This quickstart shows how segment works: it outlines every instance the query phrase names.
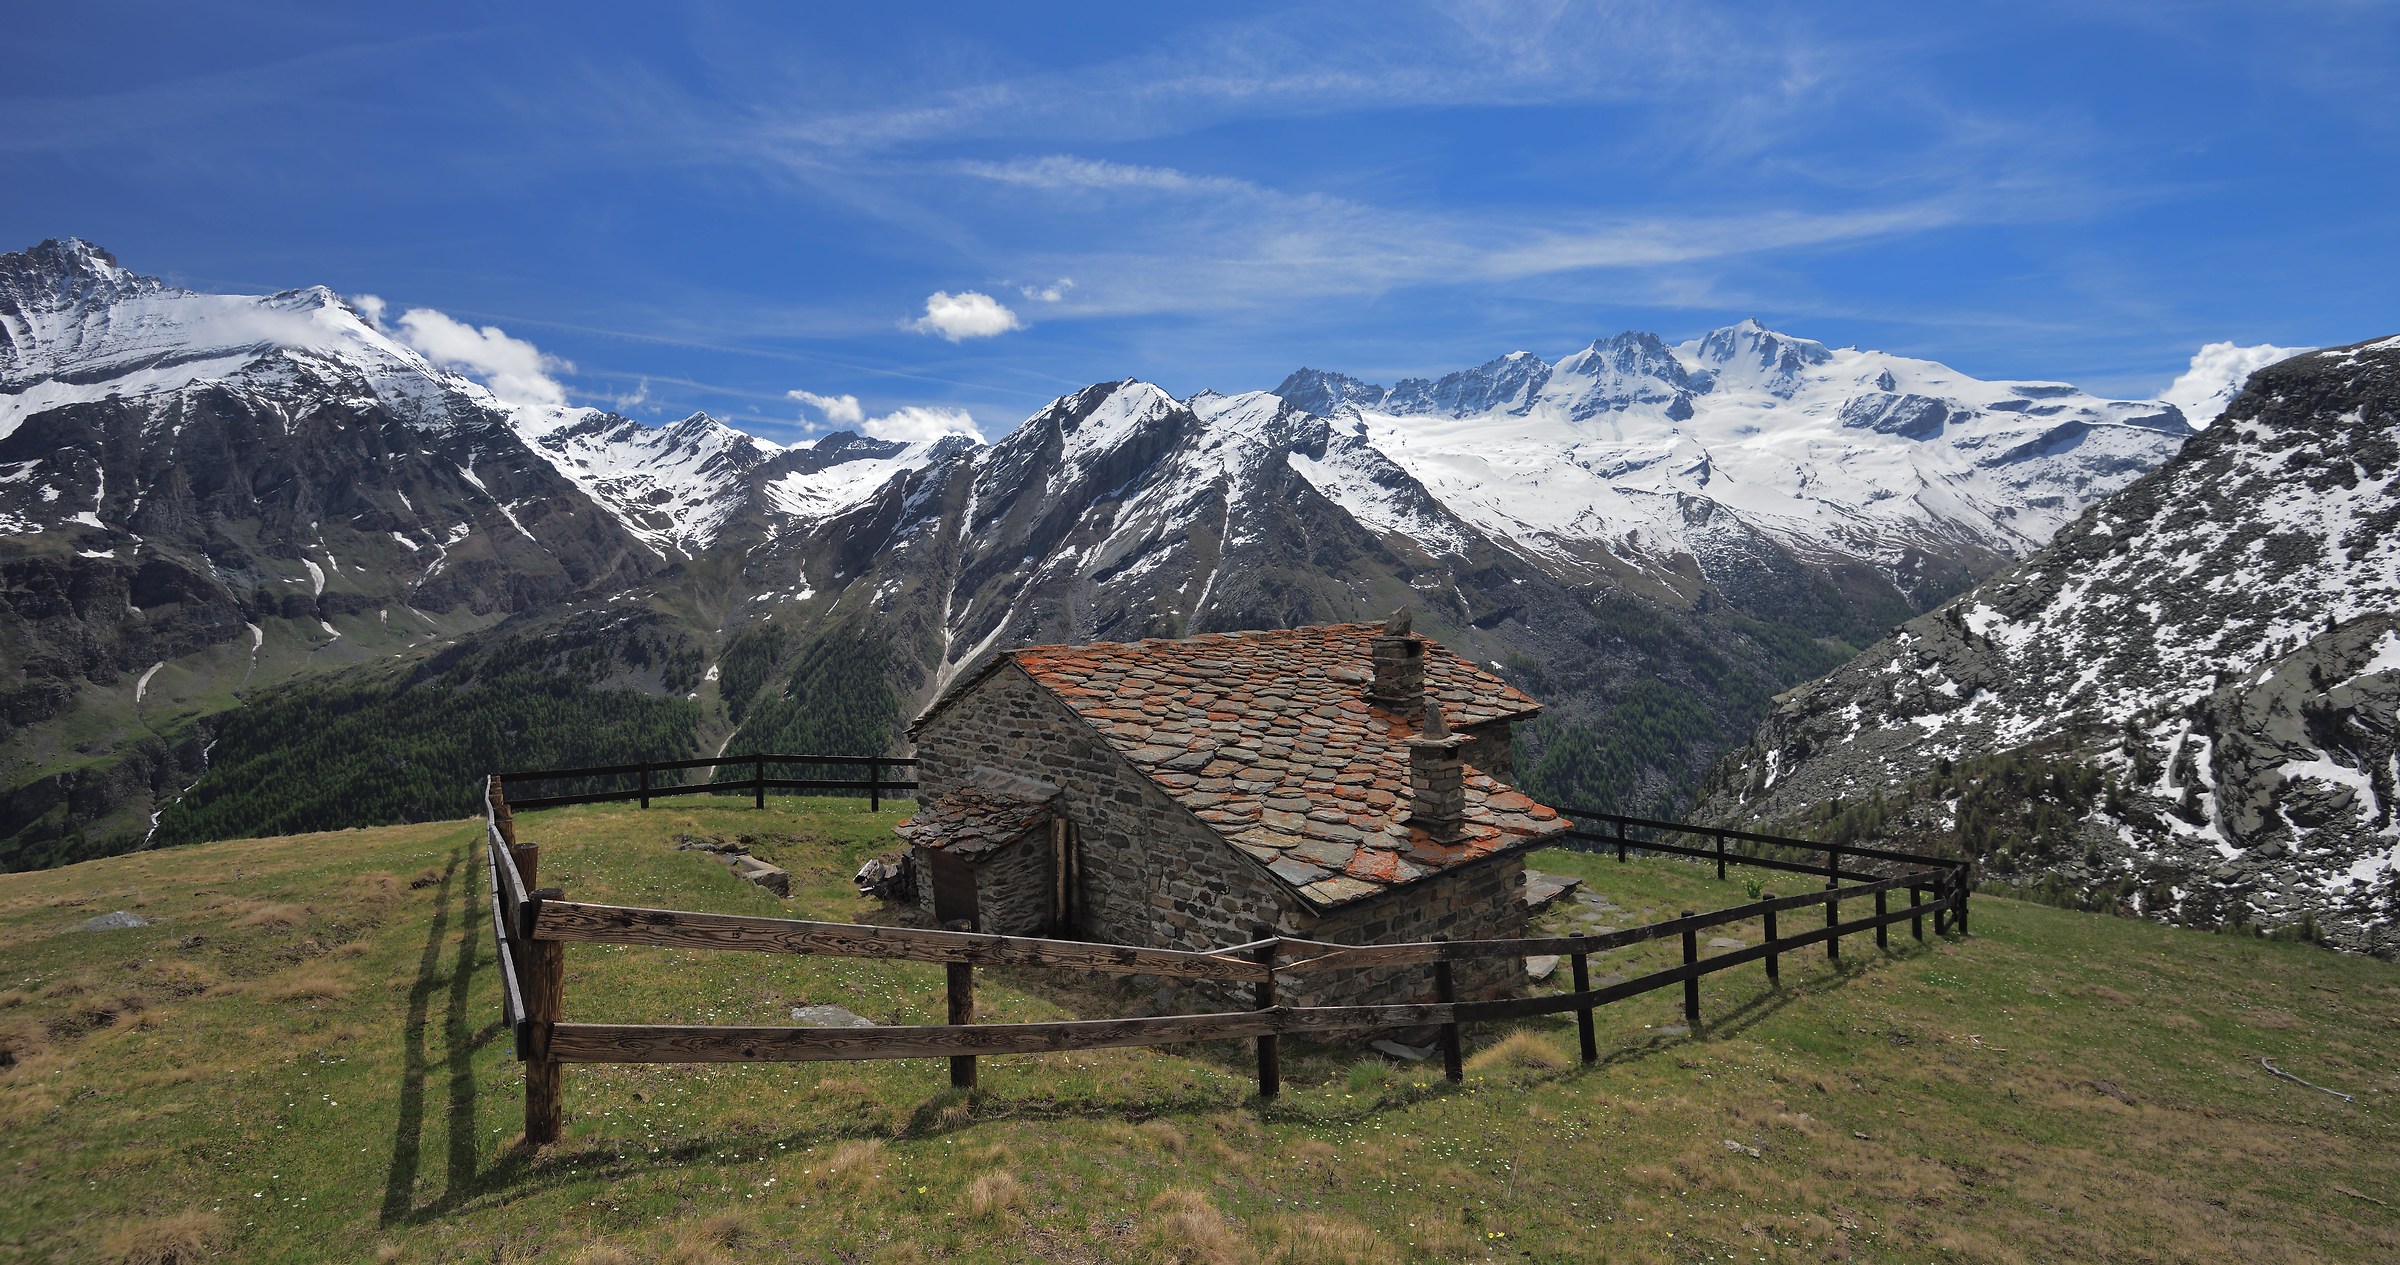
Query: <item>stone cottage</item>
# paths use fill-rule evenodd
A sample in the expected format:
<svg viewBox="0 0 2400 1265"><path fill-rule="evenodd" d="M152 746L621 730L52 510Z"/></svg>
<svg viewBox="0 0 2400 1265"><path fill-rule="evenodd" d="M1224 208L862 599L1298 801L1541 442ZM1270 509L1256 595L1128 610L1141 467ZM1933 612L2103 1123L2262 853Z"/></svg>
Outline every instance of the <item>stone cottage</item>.
<svg viewBox="0 0 2400 1265"><path fill-rule="evenodd" d="M1246 942L1262 930L1352 944L1525 935L1523 852L1552 842L1570 823L1513 788L1511 726L1539 712L1533 700L1439 644L1410 632L1405 614L1391 621L1019 650L998 656L945 692L910 727L919 757L919 812L897 830L910 844L919 902L938 921L970 920L979 930L1203 950ZM1291 976L1285 996L1296 1003L1404 1001L1429 996L1429 972L1400 970ZM1459 971L1464 995L1497 993L1517 975L1511 962Z"/></svg>

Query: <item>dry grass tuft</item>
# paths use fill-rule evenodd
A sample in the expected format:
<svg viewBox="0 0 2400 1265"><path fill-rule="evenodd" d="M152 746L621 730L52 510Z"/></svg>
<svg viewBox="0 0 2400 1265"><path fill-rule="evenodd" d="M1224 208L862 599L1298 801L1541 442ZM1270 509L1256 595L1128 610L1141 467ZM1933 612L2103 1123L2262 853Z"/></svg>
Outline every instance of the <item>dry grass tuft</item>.
<svg viewBox="0 0 2400 1265"><path fill-rule="evenodd" d="M207 1259L224 1237L223 1221L213 1213L193 1211L134 1223L107 1235L103 1242L104 1259L114 1265L187 1265Z"/></svg>
<svg viewBox="0 0 2400 1265"><path fill-rule="evenodd" d="M837 1145L823 1167L815 1175L819 1185L834 1189L861 1190L875 1182L880 1177L885 1144L879 1139L848 1140Z"/></svg>
<svg viewBox="0 0 2400 1265"><path fill-rule="evenodd" d="M301 971L266 985L262 995L269 1001L338 1000L348 997L355 989L355 982L345 974L320 968Z"/></svg>
<svg viewBox="0 0 2400 1265"><path fill-rule="evenodd" d="M1275 1246L1271 1260L1283 1265L1376 1265L1395 1256L1367 1226L1346 1218L1325 1214L1305 1214L1297 1217L1279 1218L1271 1223L1269 1232Z"/></svg>
<svg viewBox="0 0 2400 1265"><path fill-rule="evenodd" d="M233 917L233 925L240 927L282 930L299 926L309 918L309 910L303 906L287 903L240 902L236 907L240 911Z"/></svg>
<svg viewBox="0 0 2400 1265"><path fill-rule="evenodd" d="M965 1208L969 1215L981 1221L1011 1214L1022 1206L1024 1201L1023 1187L1013 1175L1004 1171L983 1173L968 1184L965 1194Z"/></svg>
<svg viewBox="0 0 2400 1265"><path fill-rule="evenodd" d="M710 1215L684 1231L682 1237L713 1248L732 1249L759 1238L759 1231L755 1221L747 1212L727 1210Z"/></svg>
<svg viewBox="0 0 2400 1265"><path fill-rule="evenodd" d="M144 972L147 982L176 998L196 996L224 982L222 973L205 964L164 958L148 964Z"/></svg>
<svg viewBox="0 0 2400 1265"><path fill-rule="evenodd" d="M1152 1200L1144 1236L1153 1260L1181 1265L1243 1265L1256 1259L1225 1216L1217 1210L1206 1194L1190 1188L1173 1188L1162 1193Z"/></svg>
<svg viewBox="0 0 2400 1265"><path fill-rule="evenodd" d="M574 1265L640 1265L639 1258L630 1251L612 1244L595 1244L586 1247L573 1258Z"/></svg>
<svg viewBox="0 0 2400 1265"><path fill-rule="evenodd" d="M386 906L399 900L408 889L396 875L383 871L372 871L356 875L347 886L348 898L353 905L373 907Z"/></svg>
<svg viewBox="0 0 2400 1265"><path fill-rule="evenodd" d="M1546 1037L1533 1031L1519 1031L1468 1059L1466 1065L1471 1070L1482 1072L1506 1069L1553 1070L1569 1066L1572 1060Z"/></svg>

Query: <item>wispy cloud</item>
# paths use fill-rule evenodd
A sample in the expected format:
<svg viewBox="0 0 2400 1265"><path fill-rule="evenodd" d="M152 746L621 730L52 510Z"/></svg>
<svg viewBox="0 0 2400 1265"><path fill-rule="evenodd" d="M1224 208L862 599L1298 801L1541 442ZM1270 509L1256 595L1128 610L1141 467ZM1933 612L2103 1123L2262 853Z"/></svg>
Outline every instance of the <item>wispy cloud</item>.
<svg viewBox="0 0 2400 1265"><path fill-rule="evenodd" d="M866 420L861 427L863 433L874 438L904 442L927 442L953 434L964 435L981 442L985 437L967 410L943 407L906 406L882 416Z"/></svg>
<svg viewBox="0 0 2400 1265"><path fill-rule="evenodd" d="M864 419L863 409L856 395L827 396L800 389L794 389L786 392L787 397L817 410L827 423L838 425L859 425Z"/></svg>
<svg viewBox="0 0 2400 1265"><path fill-rule="evenodd" d="M1061 301L1069 291L1077 285L1071 277L1061 277L1046 285L1024 285L1017 287L1020 294L1030 301L1053 304Z"/></svg>
<svg viewBox="0 0 2400 1265"><path fill-rule="evenodd" d="M474 327L431 308L414 308L404 312L397 322L400 339L439 365L469 374L483 381L499 399L512 404L561 406L567 402L565 389L551 374L555 371L573 372L573 364L542 352L532 343L510 336L496 326Z"/></svg>

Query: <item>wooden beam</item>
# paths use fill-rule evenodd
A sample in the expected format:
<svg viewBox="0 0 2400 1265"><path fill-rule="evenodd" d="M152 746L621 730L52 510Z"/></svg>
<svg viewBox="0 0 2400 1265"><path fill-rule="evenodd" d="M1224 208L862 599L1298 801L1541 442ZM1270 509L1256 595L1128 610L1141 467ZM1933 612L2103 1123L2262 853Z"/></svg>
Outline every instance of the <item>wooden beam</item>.
<svg viewBox="0 0 2400 1265"><path fill-rule="evenodd" d="M688 1063L767 1061L829 1061L1038 1053L1110 1047L1146 1046L1252 1037L1275 1031L1281 1019L1272 1013L1240 1013L1005 1025L858 1027L822 1028L556 1024L551 1036L552 1057L571 1062L643 1062Z"/></svg>
<svg viewBox="0 0 2400 1265"><path fill-rule="evenodd" d="M1032 938L703 913L544 900L532 934L535 939L893 959L937 963L1042 966L1121 974L1147 974L1253 983L1266 979L1268 971L1255 962L1214 954Z"/></svg>
<svg viewBox="0 0 2400 1265"><path fill-rule="evenodd" d="M1444 1005L1398 1004L1276 1009L1183 1016L1013 1024L815 1028L558 1023L550 1027L550 1057L566 1062L698 1063L764 1061L847 1061L971 1055L1029 1054L1099 1048L1148 1046L1290 1034L1410 1026L1448 1021L1456 1008Z"/></svg>

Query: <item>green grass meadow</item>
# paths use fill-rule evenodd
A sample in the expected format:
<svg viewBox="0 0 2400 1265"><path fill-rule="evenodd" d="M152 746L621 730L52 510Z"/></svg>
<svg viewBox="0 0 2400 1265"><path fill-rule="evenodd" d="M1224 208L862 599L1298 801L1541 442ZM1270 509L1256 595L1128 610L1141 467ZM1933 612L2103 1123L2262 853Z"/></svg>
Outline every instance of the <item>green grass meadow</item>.
<svg viewBox="0 0 2400 1265"><path fill-rule="evenodd" d="M916 1262L1773 1261L2387 1261L2400 1258L2400 967L2298 945L2210 935L1982 897L1964 940L1850 939L1837 967L1819 949L1786 957L1780 990L1754 964L1706 980L1699 1030L1682 1032L1678 989L1602 1009L1598 1064L1578 1064L1572 1017L1470 1030L1468 1081L1452 1087L1432 1065L1286 1043L1284 1096L1257 1101L1247 1043L985 1059L974 1096L950 1091L943 1060L786 1065L568 1067L565 1140L533 1153L521 1144L523 1078L502 1025L477 821L193 845L0 878L0 1261ZM525 813L519 833L542 847L541 880L580 900L877 921L846 880L907 809L870 814L860 800L716 800ZM883 1023L942 1020L938 966L575 944L566 950L568 1019L612 1022L783 1023L797 1004L837 1003ZM1581 875L1631 923L1748 900L1746 880L1677 862L1547 853L1534 866ZM996 1022L1128 1014L1156 985L1024 970L978 971L979 1019ZM740 837L794 874L787 901L670 842L676 833ZM1663 966L1672 944L1594 959L1596 975ZM78 932L81 920L122 908L152 920L144 929ZM2354 1102L2271 1077L2263 1057Z"/></svg>

